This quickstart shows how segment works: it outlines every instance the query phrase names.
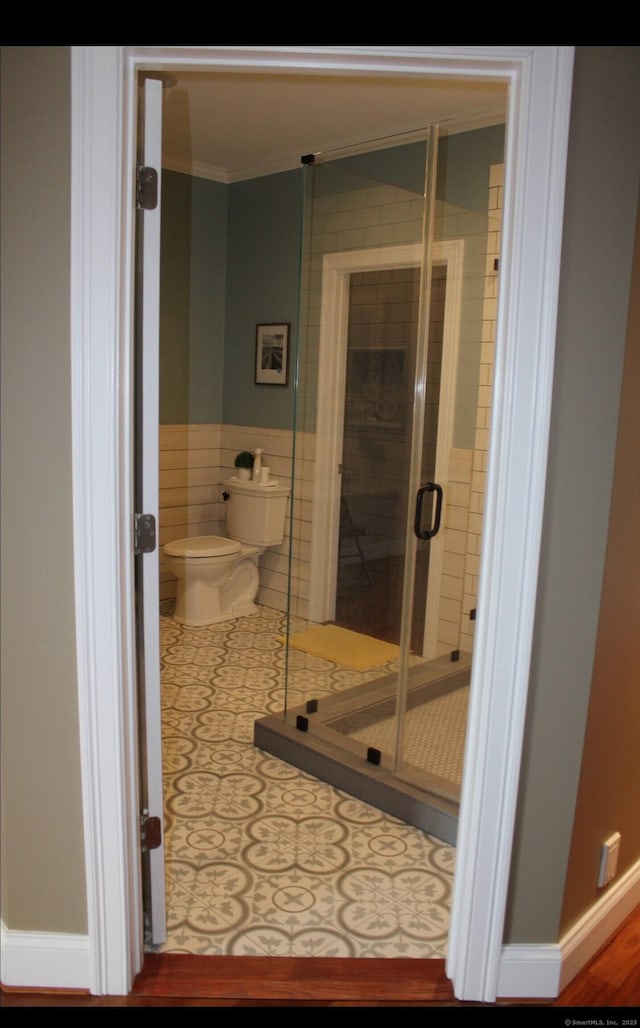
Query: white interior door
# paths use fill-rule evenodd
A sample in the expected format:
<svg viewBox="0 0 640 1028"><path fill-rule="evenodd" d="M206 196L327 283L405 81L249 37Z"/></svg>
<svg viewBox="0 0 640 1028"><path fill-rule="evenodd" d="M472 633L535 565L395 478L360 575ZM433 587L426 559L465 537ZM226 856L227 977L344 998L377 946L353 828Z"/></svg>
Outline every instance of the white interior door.
<svg viewBox="0 0 640 1028"><path fill-rule="evenodd" d="M145 518L141 527L151 524L153 538L138 544L136 558L136 592L140 761L142 817L147 825L142 846L144 905L147 936L153 944L164 942L166 935L165 865L164 854L159 629L159 560L155 531L158 521L159 347L160 223L162 116L162 82L146 78L140 104L139 141L139 180L149 183L149 197L141 199L139 189L137 219L136 355L136 511Z"/></svg>
<svg viewBox="0 0 640 1028"><path fill-rule="evenodd" d="M421 244L407 244L373 249L332 253L324 256L321 299L318 386L318 425L316 440L313 517L313 538L318 540L311 557L309 616L312 621L323 622L334 620L339 547L341 478L339 469L343 462L343 428L347 358L349 283L351 275L358 272L419 266L423 256ZM460 286L464 248L463 240L435 242L432 248L433 262L447 266L447 282L443 335L442 373L436 466L436 481L448 481L448 458L451 445L453 409L460 315ZM423 657L430 658L436 655L435 644L442 569L442 536L432 540L424 635Z"/></svg>

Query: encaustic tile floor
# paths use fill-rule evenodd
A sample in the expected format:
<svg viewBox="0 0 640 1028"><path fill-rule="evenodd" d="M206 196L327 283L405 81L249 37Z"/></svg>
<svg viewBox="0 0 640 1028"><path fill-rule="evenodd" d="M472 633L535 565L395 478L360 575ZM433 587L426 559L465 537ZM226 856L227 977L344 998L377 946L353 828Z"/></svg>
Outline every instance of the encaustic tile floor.
<svg viewBox="0 0 640 1028"><path fill-rule="evenodd" d="M278 638L285 630L285 615L263 606L251 616L202 628L184 628L165 612L160 616L167 919L167 940L156 952L246 956L441 958L446 955L455 857L455 848L376 809L256 748L253 743L254 720L283 710L286 650ZM313 690L314 677L338 691L357 674L302 652L289 651L287 677L291 706L305 701L302 691ZM302 622L290 625L293 631L307 626Z"/></svg>

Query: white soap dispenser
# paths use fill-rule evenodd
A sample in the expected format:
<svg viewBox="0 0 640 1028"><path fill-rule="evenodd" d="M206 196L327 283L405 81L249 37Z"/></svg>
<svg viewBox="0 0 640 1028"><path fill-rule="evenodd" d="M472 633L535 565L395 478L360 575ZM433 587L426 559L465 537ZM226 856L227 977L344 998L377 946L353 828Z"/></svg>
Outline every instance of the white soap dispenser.
<svg viewBox="0 0 640 1028"><path fill-rule="evenodd" d="M253 481L260 484L262 480L262 456L263 450L258 448L254 452L253 475Z"/></svg>

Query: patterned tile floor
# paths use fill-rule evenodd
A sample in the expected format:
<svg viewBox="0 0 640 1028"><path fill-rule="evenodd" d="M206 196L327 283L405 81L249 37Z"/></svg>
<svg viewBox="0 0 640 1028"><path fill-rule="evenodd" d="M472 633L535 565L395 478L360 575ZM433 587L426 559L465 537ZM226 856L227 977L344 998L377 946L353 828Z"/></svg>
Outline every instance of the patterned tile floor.
<svg viewBox="0 0 640 1028"><path fill-rule="evenodd" d="M168 936L160 951L217 955L387 957L441 958L446 954L455 848L364 803L254 747L253 721L283 709L286 650L276 637L285 630L285 616L262 606L253 616L202 628L185 628L164 611L160 618L162 680L166 874ZM323 689L339 690L367 679L367 673L346 671L321 658L290 652L288 674L290 706ZM291 625L292 632L306 626L301 622Z"/></svg>

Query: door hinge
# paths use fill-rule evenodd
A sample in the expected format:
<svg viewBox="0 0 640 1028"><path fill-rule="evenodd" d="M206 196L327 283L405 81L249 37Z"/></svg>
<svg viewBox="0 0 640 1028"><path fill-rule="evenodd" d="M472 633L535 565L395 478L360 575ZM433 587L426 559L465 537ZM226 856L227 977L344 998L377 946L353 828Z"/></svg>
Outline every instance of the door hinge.
<svg viewBox="0 0 640 1028"><path fill-rule="evenodd" d="M141 835L141 845L143 853L161 846L162 842L162 827L160 817L150 817L148 811L144 810L141 815L140 821Z"/></svg>
<svg viewBox="0 0 640 1028"><path fill-rule="evenodd" d="M137 166L137 173L136 204L138 209L149 210L155 210L158 203L158 174L156 169L148 166Z"/></svg>
<svg viewBox="0 0 640 1028"><path fill-rule="evenodd" d="M134 553L137 554L154 552L156 546L156 523L154 515L134 513Z"/></svg>

